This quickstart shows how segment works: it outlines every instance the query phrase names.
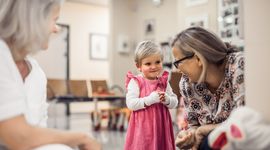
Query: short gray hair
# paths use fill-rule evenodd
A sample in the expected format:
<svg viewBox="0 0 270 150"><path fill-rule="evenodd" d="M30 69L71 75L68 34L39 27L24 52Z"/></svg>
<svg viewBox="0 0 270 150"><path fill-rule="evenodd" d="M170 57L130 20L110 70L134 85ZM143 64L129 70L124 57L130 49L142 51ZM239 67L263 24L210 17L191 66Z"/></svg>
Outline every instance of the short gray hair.
<svg viewBox="0 0 270 150"><path fill-rule="evenodd" d="M183 54L187 56L194 54L202 61L203 65L203 69L200 77L199 82L203 82L205 79L206 75L206 71L209 63L214 64L218 66L222 64L226 58L227 54L238 51L235 47L232 46L228 43L224 43L218 36L213 33L212 32L200 27L192 27L183 31L176 36L173 41L171 45L173 47L175 47L182 51Z"/></svg>
<svg viewBox="0 0 270 150"><path fill-rule="evenodd" d="M53 9L61 4L62 0L0 0L0 38L11 43L12 47L16 50L25 50L28 52L34 52L40 50L45 41L49 39L49 18L51 15ZM19 52L14 52L17 53Z"/></svg>
<svg viewBox="0 0 270 150"><path fill-rule="evenodd" d="M143 59L150 56L154 54L156 54L160 55L162 60L163 60L163 54L161 50L161 47L155 43L151 41L142 41L144 42L140 42L137 46L135 51L135 55L134 59L137 65L138 64L140 66Z"/></svg>

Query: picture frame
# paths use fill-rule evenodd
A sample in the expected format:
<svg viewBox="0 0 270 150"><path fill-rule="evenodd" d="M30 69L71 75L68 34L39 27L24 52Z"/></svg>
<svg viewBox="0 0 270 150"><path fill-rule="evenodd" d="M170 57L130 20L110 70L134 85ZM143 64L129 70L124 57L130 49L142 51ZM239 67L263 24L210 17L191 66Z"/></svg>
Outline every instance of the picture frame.
<svg viewBox="0 0 270 150"><path fill-rule="evenodd" d="M155 32L155 27L156 29L155 24L155 19L147 19L146 21L145 19L144 26L144 31L145 35L153 35Z"/></svg>
<svg viewBox="0 0 270 150"><path fill-rule="evenodd" d="M164 56L163 59L163 66L168 68L169 69L173 68L172 67L173 59L172 51L171 50L170 43L168 42L161 42L160 44L163 56Z"/></svg>
<svg viewBox="0 0 270 150"><path fill-rule="evenodd" d="M194 16L190 16L185 19L185 24L186 28L194 26L199 26L204 28L208 28L208 15L206 14L201 14L203 15Z"/></svg>
<svg viewBox="0 0 270 150"><path fill-rule="evenodd" d="M103 34L92 33L91 35L90 33L90 59L95 60L106 60L108 57L108 44L107 35Z"/></svg>
<svg viewBox="0 0 270 150"><path fill-rule="evenodd" d="M185 3L186 7L190 7L203 4L208 2L208 0L185 0Z"/></svg>
<svg viewBox="0 0 270 150"><path fill-rule="evenodd" d="M223 41L228 42L236 46L240 47L244 47L243 43L244 38L243 33L243 20L242 22L243 17L242 0L218 0L218 33L220 37L221 37Z"/></svg>

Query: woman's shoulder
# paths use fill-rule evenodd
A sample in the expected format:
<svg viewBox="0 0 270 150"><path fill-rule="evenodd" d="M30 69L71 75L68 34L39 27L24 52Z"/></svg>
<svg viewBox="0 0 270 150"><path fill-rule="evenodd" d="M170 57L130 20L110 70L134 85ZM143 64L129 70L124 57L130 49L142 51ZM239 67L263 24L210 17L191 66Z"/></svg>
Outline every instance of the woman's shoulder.
<svg viewBox="0 0 270 150"><path fill-rule="evenodd" d="M188 76L184 75L183 74L180 80L180 85L183 84L190 84L190 82Z"/></svg>
<svg viewBox="0 0 270 150"><path fill-rule="evenodd" d="M39 78L43 80L46 80L46 75L42 68L40 66L37 60L30 56L27 56L26 59L30 64L31 66L31 73L32 77L34 75L37 77L35 78Z"/></svg>
<svg viewBox="0 0 270 150"><path fill-rule="evenodd" d="M0 55L1 59L0 60L3 61L7 58L12 58L12 56L9 48L5 41L3 41L0 37Z"/></svg>
<svg viewBox="0 0 270 150"><path fill-rule="evenodd" d="M179 85L180 91L184 91L191 90L192 89L192 85L190 84L192 84L189 80L188 76L184 75L183 74L180 80Z"/></svg>
<svg viewBox="0 0 270 150"><path fill-rule="evenodd" d="M236 52L229 54L228 59L228 63L230 64L234 64L238 63L239 59L240 60L244 61L244 55L243 51L238 51L240 52Z"/></svg>
<svg viewBox="0 0 270 150"><path fill-rule="evenodd" d="M42 70L37 60L30 56L27 56L26 59L31 65L32 69L35 68L33 69L38 69Z"/></svg>
<svg viewBox="0 0 270 150"><path fill-rule="evenodd" d="M8 48L6 42L0 38L0 49L1 51Z"/></svg>
<svg viewBox="0 0 270 150"><path fill-rule="evenodd" d="M32 56L27 56L26 58L30 63L34 65L38 65L37 59L36 61Z"/></svg>
<svg viewBox="0 0 270 150"><path fill-rule="evenodd" d="M236 80L234 79L240 80L236 82L245 81L243 80L244 76L244 73L245 61L243 52L241 51L242 52L237 52L230 54L225 70L225 78L229 80Z"/></svg>
<svg viewBox="0 0 270 150"><path fill-rule="evenodd" d="M232 71L234 72L237 68L237 70L242 70L243 72L244 68L245 61L244 57L244 53L242 51L238 51L240 52L231 53L228 58L227 64L226 66L228 73Z"/></svg>

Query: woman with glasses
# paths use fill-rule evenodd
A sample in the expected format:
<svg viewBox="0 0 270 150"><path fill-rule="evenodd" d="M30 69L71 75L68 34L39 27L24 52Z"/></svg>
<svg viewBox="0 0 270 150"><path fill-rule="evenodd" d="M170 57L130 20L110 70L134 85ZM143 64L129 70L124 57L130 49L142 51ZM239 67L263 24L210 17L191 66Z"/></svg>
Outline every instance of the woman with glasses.
<svg viewBox="0 0 270 150"><path fill-rule="evenodd" d="M176 36L172 43L172 51L176 61L172 64L183 74L180 83L180 92L183 97L187 116L188 125L188 129L180 131L176 139L176 145L180 148L198 148L199 145L203 137L205 136L220 123L226 120L229 116L232 110L240 106L244 105L245 96L244 91L244 61L243 52L239 51L227 43L225 43L213 33L200 27L192 27L183 31Z"/></svg>

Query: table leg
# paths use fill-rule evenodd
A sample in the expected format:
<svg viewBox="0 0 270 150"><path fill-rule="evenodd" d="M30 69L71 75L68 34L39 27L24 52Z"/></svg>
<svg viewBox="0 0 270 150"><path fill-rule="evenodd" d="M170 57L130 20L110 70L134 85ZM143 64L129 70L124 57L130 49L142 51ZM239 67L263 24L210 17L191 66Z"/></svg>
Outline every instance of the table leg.
<svg viewBox="0 0 270 150"><path fill-rule="evenodd" d="M65 103L66 107L66 115L67 119L66 122L67 126L66 126L68 130L70 127L70 102L67 102Z"/></svg>

